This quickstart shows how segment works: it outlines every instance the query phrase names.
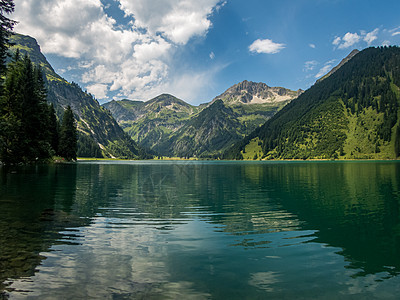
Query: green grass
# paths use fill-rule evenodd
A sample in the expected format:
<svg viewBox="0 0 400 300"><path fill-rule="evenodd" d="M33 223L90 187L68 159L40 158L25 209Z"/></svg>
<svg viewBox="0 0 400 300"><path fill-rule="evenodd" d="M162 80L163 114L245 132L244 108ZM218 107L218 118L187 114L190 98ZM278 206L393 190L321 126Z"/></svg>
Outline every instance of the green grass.
<svg viewBox="0 0 400 300"><path fill-rule="evenodd" d="M384 116L383 113L377 113L372 107L365 109L357 116L356 114L352 114L346 111L346 115L349 121L347 136L343 149L345 154L339 158L346 159L390 159L394 158L394 150L393 146L394 136L392 137L392 141L390 142L383 141L378 135L378 127L382 124Z"/></svg>
<svg viewBox="0 0 400 300"><path fill-rule="evenodd" d="M91 158L83 157L79 157L78 156L77 161L110 161L108 160L117 161L122 161L129 160L129 159L113 158Z"/></svg>
<svg viewBox="0 0 400 300"><path fill-rule="evenodd" d="M263 155L262 146L262 142L258 137L254 139L253 139L246 145L244 153L242 150L243 159L246 160L252 160L261 159Z"/></svg>
<svg viewBox="0 0 400 300"><path fill-rule="evenodd" d="M17 49L21 51L25 51L29 53L33 51L33 49L23 45L14 45L10 48L14 51L18 50Z"/></svg>

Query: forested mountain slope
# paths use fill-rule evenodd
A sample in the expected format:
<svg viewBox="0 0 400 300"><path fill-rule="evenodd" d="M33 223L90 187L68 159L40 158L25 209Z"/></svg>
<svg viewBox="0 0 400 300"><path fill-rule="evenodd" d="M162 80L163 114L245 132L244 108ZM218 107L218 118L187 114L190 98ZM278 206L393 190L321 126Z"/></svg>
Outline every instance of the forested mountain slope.
<svg viewBox="0 0 400 300"><path fill-rule="evenodd" d="M158 145L156 150L165 151L168 155L172 155L182 157L218 157L221 150L223 150L232 145L243 137L242 132L245 131L245 126L239 120L239 115L232 110L232 108L225 106L222 100L217 100L191 119L168 139Z"/></svg>
<svg viewBox="0 0 400 300"><path fill-rule="evenodd" d="M392 159L399 157L400 151L399 107L400 103L400 47L383 47L379 48L370 48L363 50L325 79L317 83L285 107L272 118L242 141L224 153L224 158L247 159L259 158L270 159L329 159L333 158L352 159Z"/></svg>
<svg viewBox="0 0 400 300"><path fill-rule="evenodd" d="M270 87L264 83L258 83L247 81L243 81L231 87L222 94L214 98L210 103L206 103L199 106L193 106L171 95L164 94L146 102L124 100L114 101L102 105L109 110L120 125L130 136L142 146L160 155L186 157L215 157L261 125L289 102L298 96L302 91L293 91L280 87Z"/></svg>
<svg viewBox="0 0 400 300"><path fill-rule="evenodd" d="M145 152L122 130L109 111L101 107L93 96L83 91L77 84L68 82L57 74L41 52L36 40L28 36L17 34L11 36L10 41L13 45L10 49L11 53L18 49L23 54L27 53L32 61L34 63L41 66L45 74L46 79L47 97L48 102L53 103L58 116L61 117L64 107L71 106L78 123L79 136L78 147L78 156L99 157L103 157L138 158L146 156Z"/></svg>
<svg viewBox="0 0 400 300"><path fill-rule="evenodd" d="M169 140L171 135L182 127L192 115L199 111L199 108L191 105L169 94L163 94L146 102L125 100L109 102L103 105L107 109L111 112L122 128L136 141L142 146L148 149L159 152L159 144ZM160 152L165 155L165 150Z"/></svg>

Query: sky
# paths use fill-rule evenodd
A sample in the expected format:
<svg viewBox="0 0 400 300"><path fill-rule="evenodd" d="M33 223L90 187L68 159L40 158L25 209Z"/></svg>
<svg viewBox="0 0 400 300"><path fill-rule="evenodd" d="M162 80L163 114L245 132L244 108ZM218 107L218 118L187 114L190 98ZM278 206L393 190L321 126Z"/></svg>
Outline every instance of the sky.
<svg viewBox="0 0 400 300"><path fill-rule="evenodd" d="M193 105L209 102L231 86L244 80L263 82L270 86L279 86L295 90L301 89L305 90L336 65L355 48L361 50L371 46L400 45L400 0L282 0L278 1L262 0L32 0L15 0L15 12L11 17L19 22L15 28L15 32L32 36L38 41L42 51L56 71L68 81L73 81L95 96L100 103L123 99L147 101L163 93L169 93Z"/></svg>

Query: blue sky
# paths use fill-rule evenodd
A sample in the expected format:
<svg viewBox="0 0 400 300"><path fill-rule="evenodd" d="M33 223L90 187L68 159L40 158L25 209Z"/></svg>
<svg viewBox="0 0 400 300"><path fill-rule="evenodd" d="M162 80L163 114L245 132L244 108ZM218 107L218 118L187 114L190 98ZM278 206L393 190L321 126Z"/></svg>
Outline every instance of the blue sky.
<svg viewBox="0 0 400 300"><path fill-rule="evenodd" d="M308 88L320 77L337 64L355 48L361 50L369 46L400 45L400 1L304 0L297 1L221 0L18 0L13 17L19 21L16 31L36 38L46 56L58 73L70 81L74 81L93 94L102 103L114 99L148 100L162 93L170 93L192 104L208 102L234 84L244 80L263 82L271 86L281 86L295 90Z"/></svg>

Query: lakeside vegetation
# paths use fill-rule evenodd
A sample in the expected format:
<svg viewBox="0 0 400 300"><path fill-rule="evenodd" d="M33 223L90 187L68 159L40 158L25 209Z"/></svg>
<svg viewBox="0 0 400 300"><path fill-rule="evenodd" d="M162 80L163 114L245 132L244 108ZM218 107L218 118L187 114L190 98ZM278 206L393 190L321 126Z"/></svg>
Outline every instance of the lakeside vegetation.
<svg viewBox="0 0 400 300"><path fill-rule="evenodd" d="M10 62L6 64L7 52L10 45L8 39L15 23L13 20L7 18L2 14L3 21L0 30L0 70L2 79L0 89L0 161L4 164L32 163L51 160L54 155L62 156L68 161L76 159L77 137L75 121L71 107L67 106L62 119L62 123L59 122L53 105L47 103L47 93L44 76L40 65L34 65L26 53L22 58L18 48ZM14 10L14 3L10 1L1 1L0 10L8 14Z"/></svg>

